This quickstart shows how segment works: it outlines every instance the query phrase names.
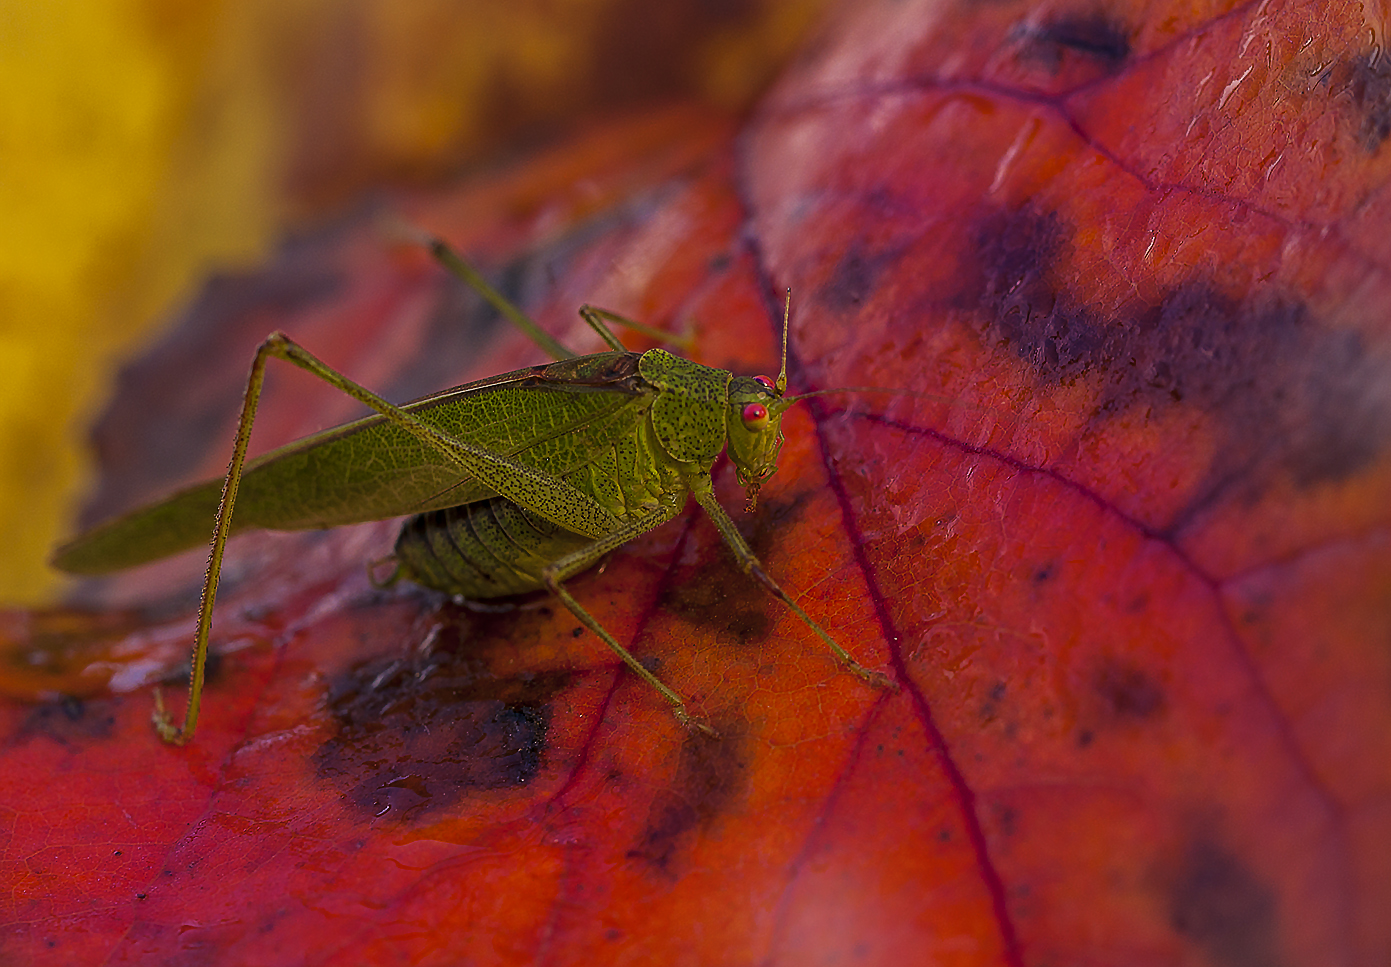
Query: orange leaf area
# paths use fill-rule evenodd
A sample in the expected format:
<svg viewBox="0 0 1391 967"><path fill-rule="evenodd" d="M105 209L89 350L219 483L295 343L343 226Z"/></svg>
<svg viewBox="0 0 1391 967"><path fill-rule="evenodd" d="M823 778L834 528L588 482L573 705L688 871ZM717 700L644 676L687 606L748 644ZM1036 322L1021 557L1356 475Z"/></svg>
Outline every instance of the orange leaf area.
<svg viewBox="0 0 1391 967"><path fill-rule="evenodd" d="M587 301L693 336L698 361L751 374L775 368L781 289L793 287L793 391L877 385L909 392L822 395L789 412L780 469L741 528L774 577L864 663L892 674L898 690L879 690L846 673L806 627L739 571L708 522L693 513L621 549L571 591L720 734L685 733L659 698L544 595L485 612L415 588L374 589L362 564L390 552L392 522L302 535L248 535L235 546L214 631L218 660L195 743L163 748L148 729L149 683L171 674L190 638L196 554L81 589L92 610L7 615L0 812L5 830L0 956L5 962L895 964L1374 965L1391 956L1391 368L1384 219L1391 84L1362 5L1147 8L1139 15L886 1L853 6L737 134L725 120L675 108L628 119L453 192L412 196L288 246L260 275L213 283L172 337L134 370L98 434L109 465L100 504L107 513L222 469L246 361L264 333L279 327L352 376L398 400L539 360L535 352L391 229L401 220L439 232L471 254L549 330L586 352L599 347L572 313ZM281 371L269 382L254 447L270 447L357 413L314 381ZM721 466L719 497L737 511L740 488Z"/></svg>

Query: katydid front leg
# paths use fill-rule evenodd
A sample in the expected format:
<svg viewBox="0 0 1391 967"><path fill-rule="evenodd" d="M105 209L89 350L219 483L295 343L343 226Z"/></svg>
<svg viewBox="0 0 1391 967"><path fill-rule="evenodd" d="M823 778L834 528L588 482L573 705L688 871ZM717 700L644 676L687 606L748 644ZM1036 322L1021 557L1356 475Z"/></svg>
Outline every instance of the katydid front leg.
<svg viewBox="0 0 1391 967"><path fill-rule="evenodd" d="M687 479L693 496L704 510L736 557L743 572L755 578L771 593L785 604L809 626L847 667L853 673L865 681L877 687L897 690L897 684L883 673L866 668L839 644L794 601L780 587L767 573L715 496L710 474L691 474Z"/></svg>

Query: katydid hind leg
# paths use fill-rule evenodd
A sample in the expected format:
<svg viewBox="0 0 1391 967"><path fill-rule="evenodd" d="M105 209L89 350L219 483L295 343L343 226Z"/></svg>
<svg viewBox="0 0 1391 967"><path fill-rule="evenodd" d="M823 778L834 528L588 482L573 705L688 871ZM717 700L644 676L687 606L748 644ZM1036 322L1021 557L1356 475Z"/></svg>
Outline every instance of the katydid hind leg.
<svg viewBox="0 0 1391 967"><path fill-rule="evenodd" d="M231 459L218 508L202 594L192 655L188 700L183 725L174 727L157 693L154 723L163 740L181 746L193 737L200 710L212 616L224 555L268 359L275 357L291 363L367 405L452 462L462 473L476 478L560 526L596 538L610 534L620 526L616 518L589 497L558 478L474 446L392 404L333 369L280 332L273 333L258 347L251 367Z"/></svg>
<svg viewBox="0 0 1391 967"><path fill-rule="evenodd" d="M175 728L164 705L161 691L157 686L154 693L155 707L152 719L157 732L165 742L181 746L193 738L199 714L206 672L208 646L212 617L232 515L242 475L251 432L263 385L266 362L275 351L270 338L256 350L247 384L232 453L216 515L213 534L200 602L190 664L190 679L183 724Z"/></svg>
<svg viewBox="0 0 1391 967"><path fill-rule="evenodd" d="M706 476L691 479L691 492L735 555L743 571L760 582L769 592L780 600L800 618L830 649L853 674L876 687L897 690L898 686L890 676L864 666L815 621L769 576L715 496L710 478Z"/></svg>

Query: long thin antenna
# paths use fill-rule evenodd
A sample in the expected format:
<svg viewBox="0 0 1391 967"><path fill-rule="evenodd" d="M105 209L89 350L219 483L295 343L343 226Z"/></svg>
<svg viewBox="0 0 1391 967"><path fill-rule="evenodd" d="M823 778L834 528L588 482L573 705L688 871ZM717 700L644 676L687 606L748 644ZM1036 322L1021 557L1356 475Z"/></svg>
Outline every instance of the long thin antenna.
<svg viewBox="0 0 1391 967"><path fill-rule="evenodd" d="M787 388L787 366L788 338L790 315L791 288L787 287L786 296L783 331L782 336L782 348L780 373L775 384L775 390L780 398Z"/></svg>

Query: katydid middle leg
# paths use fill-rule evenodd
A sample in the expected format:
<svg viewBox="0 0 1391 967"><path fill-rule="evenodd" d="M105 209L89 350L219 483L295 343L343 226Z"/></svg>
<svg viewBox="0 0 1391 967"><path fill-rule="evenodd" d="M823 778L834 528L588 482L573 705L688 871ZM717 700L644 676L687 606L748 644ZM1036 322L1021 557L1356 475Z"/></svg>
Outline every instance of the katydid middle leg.
<svg viewBox="0 0 1391 967"><path fill-rule="evenodd" d="M509 300L494 288L472 265L440 238L430 238L428 242L432 255L445 268L472 288L541 348L557 360L575 357L575 353L559 343ZM612 311L584 304L579 308L579 315L614 351L627 351L625 347L605 324L606 320L665 343L689 347L691 340L688 336L677 336L657 329Z"/></svg>
<svg viewBox="0 0 1391 967"><path fill-rule="evenodd" d="M713 730L690 715L682 698L644 666L565 590L563 582L597 564L602 558L632 540L675 518L681 512L681 501L665 499L653 513L624 525L593 543L555 561L541 572L544 584L581 622L595 634L636 674L660 693L672 706L676 716L683 726L697 728L714 736Z"/></svg>
<svg viewBox="0 0 1391 967"><path fill-rule="evenodd" d="M580 317L595 330L613 350L624 351L626 349L608 327L605 320L668 344L689 347L693 341L687 333L679 336L652 327L615 312L585 304L579 308Z"/></svg>

